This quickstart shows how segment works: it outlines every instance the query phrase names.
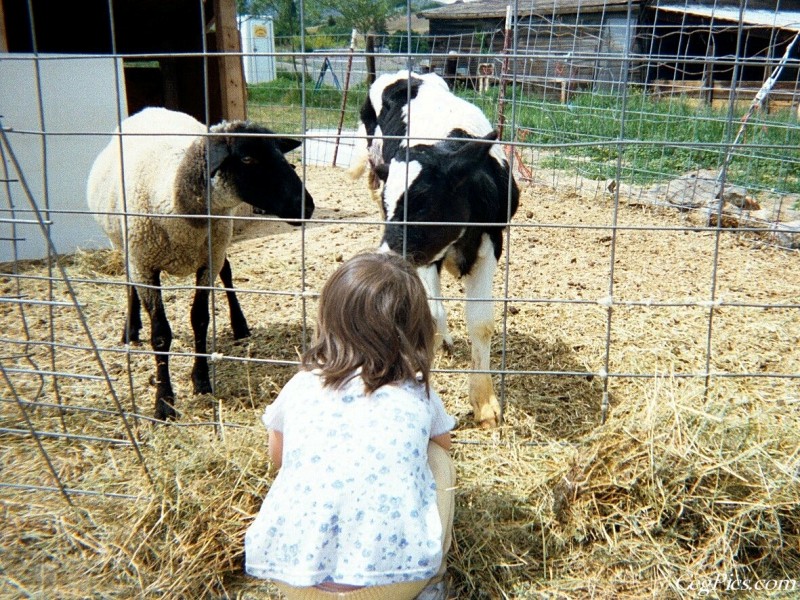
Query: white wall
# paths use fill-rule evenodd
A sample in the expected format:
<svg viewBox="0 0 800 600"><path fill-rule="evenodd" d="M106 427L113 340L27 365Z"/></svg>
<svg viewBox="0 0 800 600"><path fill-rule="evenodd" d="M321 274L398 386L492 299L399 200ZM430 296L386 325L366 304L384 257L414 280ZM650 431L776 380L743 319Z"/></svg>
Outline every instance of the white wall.
<svg viewBox="0 0 800 600"><path fill-rule="evenodd" d="M43 211L49 208L50 234L58 254L69 254L77 248L104 247L109 245L106 236L87 212L85 193L86 180L94 158L107 143L118 122L118 105L123 118L127 116L122 65L118 59L46 55L0 54L0 118L7 135L10 147L0 146L0 180L7 171L12 183L0 186L0 262L47 256L46 238L37 224L27 224L37 219L31 208L31 200ZM22 174L17 173L10 158L12 152L20 163ZM32 198L27 197L20 179L21 174L30 189Z"/></svg>

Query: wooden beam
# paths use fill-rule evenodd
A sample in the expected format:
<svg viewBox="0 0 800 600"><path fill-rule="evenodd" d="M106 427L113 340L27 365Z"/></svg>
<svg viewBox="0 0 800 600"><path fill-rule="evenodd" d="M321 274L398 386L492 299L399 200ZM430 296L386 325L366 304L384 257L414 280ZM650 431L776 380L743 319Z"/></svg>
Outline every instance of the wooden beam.
<svg viewBox="0 0 800 600"><path fill-rule="evenodd" d="M6 30L6 26L3 3L2 0L0 0L0 52L6 53L9 49L8 46L8 42Z"/></svg>
<svg viewBox="0 0 800 600"><path fill-rule="evenodd" d="M236 0L214 0L214 12L216 19L216 50L223 55L218 60L222 115L225 120L247 119L246 90L243 65L241 41L237 24Z"/></svg>

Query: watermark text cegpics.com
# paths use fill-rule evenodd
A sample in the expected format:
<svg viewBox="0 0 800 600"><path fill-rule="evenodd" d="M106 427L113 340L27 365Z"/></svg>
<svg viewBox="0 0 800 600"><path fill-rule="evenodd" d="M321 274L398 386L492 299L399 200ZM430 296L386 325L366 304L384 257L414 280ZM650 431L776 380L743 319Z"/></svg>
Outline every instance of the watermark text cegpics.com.
<svg viewBox="0 0 800 600"><path fill-rule="evenodd" d="M774 592L778 591L789 592L799 589L797 579L781 579L759 580L744 578L732 577L725 574L720 574L713 578L704 578L693 580L677 580L677 586L683 591L695 593L699 596L705 596L710 594L724 591L728 592L745 591L767 591Z"/></svg>

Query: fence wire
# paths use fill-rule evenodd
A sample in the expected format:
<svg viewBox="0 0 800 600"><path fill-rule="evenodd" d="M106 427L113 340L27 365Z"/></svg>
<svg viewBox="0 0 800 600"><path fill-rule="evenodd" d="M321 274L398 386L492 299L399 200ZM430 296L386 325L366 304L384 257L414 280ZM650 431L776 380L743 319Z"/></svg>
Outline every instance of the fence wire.
<svg viewBox="0 0 800 600"><path fill-rule="evenodd" d="M318 179L346 167L370 76L404 69L441 74L456 94L480 106L493 124L503 125L503 143L526 199L506 230L505 249L495 287L498 304L492 369L505 410L525 411L531 397L554 395L568 403L578 392L563 382L578 379L591 404L583 416L593 428L614 417L615 397L631 393L631 380L696 379L712 394L718 381L732 381L746 395L772 395L796 402L800 376L797 360L800 285L793 273L774 271L765 262L796 266L800 235L800 12L717 2L545 2L520 0L501 13L482 14L469 3L421 10L408 6L396 31L351 37L350 32L308 33L301 1L297 35L275 37L273 53L224 52L233 60L269 59L275 62L275 79L247 85L247 117L304 142L297 172L312 191ZM148 345L119 345L130 278L125 261L81 236L92 218L80 194L86 181L64 191L59 170L90 143L110 140L110 129L74 129L51 116L60 109L48 77L71 61L110 61L112 81L126 80L129 97L101 98L120 122L120 106L136 106L136 81L164 78L167 103L177 101L174 75L193 59L202 63L201 87L191 90L210 126L219 77L212 75L221 53L207 46L206 25L191 33L203 41L200 48L172 53L117 49L113 2L107 2L109 51L69 53L47 44L38 13L27 16L28 41L10 35L0 65L16 77L30 68L31 81L2 78L0 156L2 160L0 350L0 442L9 458L20 444L35 447L47 471L34 477L9 459L0 476L2 494L59 495L72 506L88 495L146 503L152 493L123 483L96 488L66 467L75 449L112 446L131 452L148 479L154 458L143 451L153 421L149 386L139 371L149 370L153 354ZM293 368L313 329L319 271L331 272L335 264L315 265L320 227L348 241L332 254L352 254L363 231L368 238L384 223L373 205L354 213L334 194L316 196L319 212L288 234L274 218L249 213L235 216L238 228L273 226L278 234L237 242L240 246L297 237L287 255L265 253L263 270L235 287L251 311L272 308L291 323L259 322L278 334L261 334L245 349L225 339L223 316L212 317L209 353L215 387L224 391L197 415L186 387L179 395L180 418L168 428L247 429ZM464 404L459 381L472 371L463 349L437 363L433 376L447 378L451 401ZM563 258L547 254L548 242L573 239L559 250L575 254L555 280L535 281L542 263ZM741 331L775 344L775 354L753 346L752 356L738 357L732 350ZM672 263L663 254L685 239L698 241L692 262ZM463 298L456 283L442 292L454 326ZM162 288L169 301L192 294L192 282L168 280ZM669 347L646 345L651 329L675 329ZM601 209L599 220L556 208L570 202ZM189 364L195 355L188 343L167 353L174 364ZM30 120L17 120L14 88L34 94L22 102ZM232 371L245 373L250 390L233 390L225 384ZM584 314L591 326L580 339L569 325ZM419 11L428 18L428 30L411 30L411 16ZM753 264L731 264L727 259L745 246ZM573 337L553 341L538 332L563 329ZM702 270L705 288L679 282ZM188 333L188 319L172 318L173 329ZM106 335L108 314L117 314L113 337ZM755 277L769 276L762 289L746 276L751 269ZM580 245L588 240L603 252L584 253ZM653 247L651 263L633 254ZM206 2L197 1L201 21L207 22ZM518 433L519 445L538 441ZM466 435L456 442L480 444ZM281 257L273 272L267 263Z"/></svg>

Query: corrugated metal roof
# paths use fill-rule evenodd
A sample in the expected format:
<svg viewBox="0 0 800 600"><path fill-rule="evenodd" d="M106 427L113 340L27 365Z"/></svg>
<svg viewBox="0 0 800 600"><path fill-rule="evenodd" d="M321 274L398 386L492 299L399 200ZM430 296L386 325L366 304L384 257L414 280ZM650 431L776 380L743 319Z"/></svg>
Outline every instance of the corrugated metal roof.
<svg viewBox="0 0 800 600"><path fill-rule="evenodd" d="M546 17L554 15L611 12L618 12L627 10L628 0L529 0L519 2L518 17L525 17L535 15ZM506 14L506 7L514 3L510 0L479 0L474 2L460 2L438 8L420 11L418 15L430 19L504 18ZM637 10L642 0L632 0L633 7Z"/></svg>
<svg viewBox="0 0 800 600"><path fill-rule="evenodd" d="M545 17L554 15L608 12L619 12L627 10L628 0L529 0L519 2L519 18L534 15ZM514 3L510 0L478 0L467 2L459 2L433 9L420 11L419 16L430 19L456 19L505 18L506 7ZM686 14L723 21L739 23L739 8L735 6L719 6L716 0L712 3L695 3L681 2L654 3L647 7L651 10ZM781 9L758 9L750 8L743 11L743 22L747 24L796 31L800 31L800 11ZM633 7L637 10L643 0L632 0Z"/></svg>
<svg viewBox="0 0 800 600"><path fill-rule="evenodd" d="M757 9L745 9L742 13L742 21L746 24L796 31L800 31L800 11ZM700 4L660 4L654 10L687 14L707 18L738 23L740 19L740 10L736 7L705 6Z"/></svg>

